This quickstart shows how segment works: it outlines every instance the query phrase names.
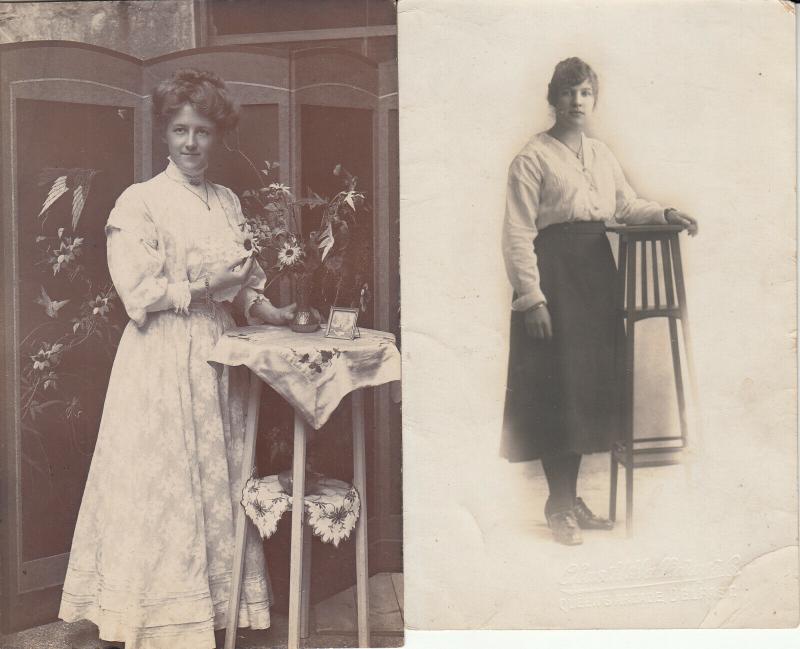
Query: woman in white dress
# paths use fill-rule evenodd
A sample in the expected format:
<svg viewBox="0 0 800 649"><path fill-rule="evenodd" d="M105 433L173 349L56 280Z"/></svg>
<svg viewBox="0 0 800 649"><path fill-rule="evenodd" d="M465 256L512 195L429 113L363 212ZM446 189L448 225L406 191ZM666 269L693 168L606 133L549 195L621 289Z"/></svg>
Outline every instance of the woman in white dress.
<svg viewBox="0 0 800 649"><path fill-rule="evenodd" d="M514 290L502 454L511 461L541 460L550 491L544 514L557 542L573 546L582 542L581 529L612 529L612 522L594 514L576 492L582 454L608 451L620 428L621 377L617 376L615 343L621 324L614 308L615 265L605 230L606 220L632 224L681 224L695 235L698 223L686 214L638 197L628 183L617 160L605 144L584 134L585 123L597 104L598 78L590 66L576 57L561 61L556 67L546 95L555 113L555 124L547 131L534 135L510 165L503 233L503 253L508 275Z"/></svg>
<svg viewBox="0 0 800 649"><path fill-rule="evenodd" d="M108 262L112 280L130 319L120 341L110 379L100 429L77 523L61 602L60 617L69 622L87 618L98 626L101 639L125 643L126 649L213 649L216 629L225 627L233 547L233 524L241 492L240 476L249 377L246 368L216 369L205 362L219 336L234 324L232 309L237 308L249 323L287 324L293 317L294 305L277 309L261 295L266 277L246 248L246 234L239 201L231 191L204 178L210 155L227 131L235 128L239 114L222 81L212 73L183 69L161 83L153 93L154 119L170 150L167 169L152 179L127 188L118 199L106 225ZM266 629L270 623L270 587L260 544L251 527L246 556L239 625Z"/></svg>

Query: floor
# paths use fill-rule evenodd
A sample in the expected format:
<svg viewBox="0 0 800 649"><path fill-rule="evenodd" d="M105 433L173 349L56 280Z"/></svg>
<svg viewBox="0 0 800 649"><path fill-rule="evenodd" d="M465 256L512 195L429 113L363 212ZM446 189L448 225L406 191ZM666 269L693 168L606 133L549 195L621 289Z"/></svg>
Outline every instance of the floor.
<svg viewBox="0 0 800 649"><path fill-rule="evenodd" d="M370 577L370 623L372 647L398 647L403 645L403 575L399 573L381 573ZM355 597L354 588L350 588L312 606L311 635L305 642L305 647L352 647L357 645L355 621ZM56 622L0 638L0 649L105 649L113 645L99 640L95 626L87 621L70 624ZM279 649L286 646L288 624L287 615L275 614L271 629L264 631L241 631L237 640L237 649Z"/></svg>
<svg viewBox="0 0 800 649"><path fill-rule="evenodd" d="M405 545L405 586L415 597L405 605L405 622L409 629L492 629L739 628L795 628L800 620L798 601L797 485L793 464L797 448L785 452L774 443L738 442L715 447L713 456L682 465L637 469L635 479L635 523L632 537L625 535L624 478L620 481L618 526L612 531L585 531L583 545L567 547L554 543L542 513L548 490L539 462L510 465L486 459L479 483L462 501L461 508L435 519L422 512L417 517L426 521L426 528L406 528L414 543ZM609 459L607 454L585 457L578 491L593 510L605 516L609 501ZM436 542L458 536L458 551L453 544Z"/></svg>

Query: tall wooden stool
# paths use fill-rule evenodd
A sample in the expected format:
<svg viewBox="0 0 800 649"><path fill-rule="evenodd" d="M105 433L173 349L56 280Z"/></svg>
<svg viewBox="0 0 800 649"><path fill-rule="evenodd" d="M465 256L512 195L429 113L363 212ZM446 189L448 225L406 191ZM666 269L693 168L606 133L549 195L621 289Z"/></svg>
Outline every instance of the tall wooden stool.
<svg viewBox="0 0 800 649"><path fill-rule="evenodd" d="M616 225L606 228L619 236L617 283L617 308L624 325L618 347L619 377L624 371L624 390L622 404L623 435L611 447L611 476L609 514L611 521L616 519L618 468L620 464L625 467L626 499L626 530L629 536L632 532L633 512L633 468L673 465L681 461L680 452L688 447L687 411L681 357L686 361L693 400L696 404L694 377L685 289L678 234L685 228L679 225ZM666 436L634 436L634 364L636 323L646 318L668 318L680 430L680 435ZM683 355L678 335L678 320L680 320L683 338Z"/></svg>

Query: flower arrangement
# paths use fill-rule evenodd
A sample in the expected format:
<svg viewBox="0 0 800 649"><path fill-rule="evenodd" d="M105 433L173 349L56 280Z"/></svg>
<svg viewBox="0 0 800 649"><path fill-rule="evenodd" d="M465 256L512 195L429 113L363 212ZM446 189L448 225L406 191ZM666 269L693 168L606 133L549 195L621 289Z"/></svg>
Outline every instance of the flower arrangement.
<svg viewBox="0 0 800 649"><path fill-rule="evenodd" d="M329 306L348 306L366 313L370 300L372 241L364 222L370 209L365 193L358 189L358 179L341 164L335 164L331 174L341 180L341 189L330 198L321 196L309 188L305 197L297 197L290 187L274 180L281 166L278 162L265 161L264 168L259 170L242 150L234 149L248 164L258 179L259 186L242 191L240 197L250 236L249 240L256 259L267 275L267 287L283 278L292 279L299 313L304 291L308 290L313 304L326 319ZM292 416L261 433L272 453L265 460L272 471L278 472L290 469L292 454ZM313 433L308 440L307 470L310 474L336 470L334 448L345 444L341 435L317 435ZM307 359L310 370L317 371L317 359ZM315 217L316 229L304 227ZM325 425L335 427L342 422L332 421ZM320 357L319 363L327 362L325 357ZM301 216L307 216L301 225ZM280 409L280 403L271 404Z"/></svg>
<svg viewBox="0 0 800 649"><path fill-rule="evenodd" d="M358 180L339 163L331 172L342 180L342 189L331 198L324 198L309 189L307 197L297 198L289 186L270 180L280 166L277 162L265 162L265 168L260 171L247 159L257 173L262 186L243 191L241 196L242 206L251 236L250 241L256 259L266 273L269 285L283 277L293 278L295 287L311 284L311 291L316 293L317 305L324 310L331 305L358 307L365 312L370 299L369 284L364 271L370 251L359 220L369 210L364 193L357 189ZM310 215L320 211L319 227L304 234L300 226L300 215L304 208Z"/></svg>

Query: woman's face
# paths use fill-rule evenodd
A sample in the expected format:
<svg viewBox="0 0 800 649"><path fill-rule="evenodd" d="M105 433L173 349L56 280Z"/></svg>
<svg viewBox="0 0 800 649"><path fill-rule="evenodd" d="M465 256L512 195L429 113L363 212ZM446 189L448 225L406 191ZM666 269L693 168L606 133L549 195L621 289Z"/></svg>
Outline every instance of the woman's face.
<svg viewBox="0 0 800 649"><path fill-rule="evenodd" d="M560 90L556 100L555 109L557 122L565 126L574 127L583 127L586 119L593 111L595 103L595 97L591 82L588 79L579 84L571 87L564 87Z"/></svg>
<svg viewBox="0 0 800 649"><path fill-rule="evenodd" d="M217 129L213 121L196 111L191 104L186 103L173 116L168 123L165 137L169 150L170 157L177 166L187 172L202 172L208 165L210 154L217 140Z"/></svg>

